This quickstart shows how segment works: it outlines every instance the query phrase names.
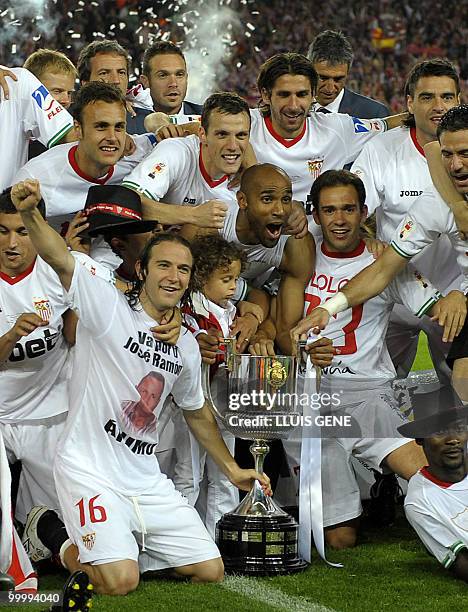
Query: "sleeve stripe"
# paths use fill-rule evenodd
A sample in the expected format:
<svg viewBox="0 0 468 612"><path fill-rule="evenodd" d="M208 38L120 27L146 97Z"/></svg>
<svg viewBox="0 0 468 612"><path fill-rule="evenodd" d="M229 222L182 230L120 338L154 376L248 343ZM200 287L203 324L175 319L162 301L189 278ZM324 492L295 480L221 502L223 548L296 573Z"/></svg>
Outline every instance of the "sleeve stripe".
<svg viewBox="0 0 468 612"><path fill-rule="evenodd" d="M442 562L442 565L447 569L455 562L457 554L463 549L467 548L466 544L460 540L456 542L451 546L450 546L449 550L446 556Z"/></svg>
<svg viewBox="0 0 468 612"><path fill-rule="evenodd" d="M153 200L158 201L158 200L152 193L145 189L141 186L131 181L123 181L122 185L140 193L147 196L149 198Z"/></svg>
<svg viewBox="0 0 468 612"><path fill-rule="evenodd" d="M390 244L391 247L401 256L407 259L410 259L414 256L403 251L393 240Z"/></svg>
<svg viewBox="0 0 468 612"><path fill-rule="evenodd" d="M420 318L442 297L440 293L437 292L437 293L429 298L418 311L416 314L417 317Z"/></svg>
<svg viewBox="0 0 468 612"><path fill-rule="evenodd" d="M73 128L73 124L68 124L65 126L50 139L47 144L47 148L51 148L53 146L59 141L60 141L65 134Z"/></svg>

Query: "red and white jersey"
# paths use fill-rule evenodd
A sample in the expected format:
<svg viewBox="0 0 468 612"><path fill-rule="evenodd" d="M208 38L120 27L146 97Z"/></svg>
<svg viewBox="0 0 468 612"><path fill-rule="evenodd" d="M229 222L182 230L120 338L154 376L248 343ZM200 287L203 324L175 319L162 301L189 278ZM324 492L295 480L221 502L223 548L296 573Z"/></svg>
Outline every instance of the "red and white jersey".
<svg viewBox="0 0 468 612"><path fill-rule="evenodd" d="M337 353L330 366L323 368L324 375L358 379L367 378L394 378L396 374L385 344L385 336L393 303L401 303L408 307L416 316L421 317L440 298L440 294L413 268L407 266L382 293L361 305L353 307L332 317L321 335L333 340L333 345ZM308 284L305 293L304 316L308 315L312 310L332 297L345 286L347 282L362 270L373 263L374 259L365 247L365 243L361 241L358 247L351 253L337 253L328 251L322 241L317 246L317 252L315 272Z"/></svg>
<svg viewBox="0 0 468 612"><path fill-rule="evenodd" d="M171 345L155 340L150 330L157 323L141 309L136 311L130 308L124 295L109 283L92 274L80 263L76 262L71 286L68 294L71 307L79 316L73 368L70 384L70 409L64 433L59 443L57 460L63 468L77 470L126 495L136 495L154 486L160 474L155 452L158 441L158 424L160 411L170 393L176 404L184 410L198 410L204 405L204 399L201 384L201 358L197 343L188 330L183 330L176 345ZM153 379L152 385L148 390L147 381Z"/></svg>
<svg viewBox="0 0 468 612"><path fill-rule="evenodd" d="M239 208L237 204L229 206L223 227L219 232L222 237L229 242L234 244L247 254L247 264L246 268L242 273L242 277L251 281L256 286L261 286L266 279L265 274L273 268L279 268L282 260L286 243L290 236L286 235L281 235L275 247L267 248L260 244L251 245L241 243L237 237L236 224Z"/></svg>
<svg viewBox="0 0 468 612"><path fill-rule="evenodd" d="M439 480L430 473L426 466L413 476L408 483L408 489L404 505L407 518L427 549L445 568L449 568L454 562L458 553L463 549L468 549L468 476L458 483L448 483Z"/></svg>
<svg viewBox="0 0 468 612"><path fill-rule="evenodd" d="M282 168L291 177L294 199L305 202L310 191L312 184L319 175L327 170L341 168L346 164L353 162L368 141L386 129L386 124L382 119L365 120L338 113L311 113L305 121L302 132L295 139L285 139L276 132L269 117L263 117L258 109L250 110L252 122L250 140L259 163L272 163Z"/></svg>
<svg viewBox="0 0 468 612"><path fill-rule="evenodd" d="M201 204L210 199L217 199L227 202L236 202L235 193L228 188L229 176L225 175L215 180L209 176L204 166L201 155L199 138L194 135L183 138L175 138L164 140L155 147L152 153L139 164L124 181L123 185L136 190L152 200L181 205L195 206Z"/></svg>
<svg viewBox="0 0 468 612"><path fill-rule="evenodd" d="M77 143L59 145L26 163L16 174L14 182L20 181L30 178L39 179L41 192L46 205L46 216L51 225L60 232L67 231L64 225L70 222L76 213L84 208L89 188L94 185L119 184L144 157L151 151L156 142L152 133L133 136L137 148L133 155L121 159L118 163L111 167L106 175L98 179L93 178L82 172L77 163L76 158Z"/></svg>
<svg viewBox="0 0 468 612"><path fill-rule="evenodd" d="M231 328L237 313L235 305L229 301L227 306L223 307L211 301L202 292L193 292L191 296L192 309L188 313L184 313L190 330L195 333L200 330L204 330L210 327L214 327L222 332L223 337L229 337Z"/></svg>
<svg viewBox="0 0 468 612"><path fill-rule="evenodd" d="M424 151L417 141L415 128L408 129L400 127L379 135L366 145L350 169L363 181L366 191L366 203L370 215L376 211L377 237L386 242L390 242L402 220L406 215L415 201L432 182ZM441 236L419 256L415 257L413 263L438 289L445 290L459 275L459 270L451 243L446 236Z"/></svg>
<svg viewBox="0 0 468 612"><path fill-rule="evenodd" d="M452 212L433 185L425 190L416 200L406 215L402 220L393 236L391 245L399 255L408 259L413 258L437 240L442 233L448 237L456 256L461 275L461 289L465 294L468 290L468 241L461 238ZM439 265L435 261L434 266Z"/></svg>
<svg viewBox="0 0 468 612"><path fill-rule="evenodd" d="M0 88L0 160L0 191L13 184L15 174L27 161L29 138L36 138L47 147L51 147L63 138L73 125L73 120L70 114L53 98L44 85L32 74L24 68L9 69L17 76L17 82L7 77L10 92L9 99L5 101L4 92Z"/></svg>
<svg viewBox="0 0 468 612"><path fill-rule="evenodd" d="M0 421L7 423L50 417L63 413L68 409L67 379L68 375L68 346L62 334L63 323L62 315L68 308L68 303L59 279L54 270L38 256L28 270L13 278L0 272L0 337L9 331L22 313L35 313L49 322L47 326L38 328L18 341L8 359L0 365Z"/></svg>

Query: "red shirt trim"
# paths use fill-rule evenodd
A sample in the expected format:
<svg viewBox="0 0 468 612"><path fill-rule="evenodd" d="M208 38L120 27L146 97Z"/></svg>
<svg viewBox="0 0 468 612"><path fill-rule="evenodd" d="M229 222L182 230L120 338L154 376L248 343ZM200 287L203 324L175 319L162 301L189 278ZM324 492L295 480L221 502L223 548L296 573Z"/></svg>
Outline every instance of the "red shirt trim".
<svg viewBox="0 0 468 612"><path fill-rule="evenodd" d="M33 270L36 262L36 257L28 268L18 275L14 277L11 277L4 273L0 271L0 279L4 280L8 285L14 285L22 280L28 276Z"/></svg>
<svg viewBox="0 0 468 612"><path fill-rule="evenodd" d="M216 187L228 179L228 175L224 175L219 179L215 180L211 178L206 169L203 162L201 150L201 146L200 144L199 161L199 167L202 175L207 184L212 188Z"/></svg>
<svg viewBox="0 0 468 612"><path fill-rule="evenodd" d="M84 173L80 168L76 160L76 152L78 145L73 145L75 146L71 147L68 153L68 159L71 166L75 173L83 179L91 183L103 185L111 178L114 172L114 167L115 166L111 165L106 175L102 178L97 178L91 177Z"/></svg>
<svg viewBox="0 0 468 612"><path fill-rule="evenodd" d="M287 139L279 135L275 130L272 123L270 115L263 118L268 131L277 141L285 147L289 148L293 146L302 139L305 133L308 121L304 120L303 128L298 136L293 139Z"/></svg>
<svg viewBox="0 0 468 612"><path fill-rule="evenodd" d="M417 139L416 132L416 128L411 126L410 131L410 136L414 145L418 151L424 158L426 157L424 151L424 150L419 143Z"/></svg>
<svg viewBox="0 0 468 612"><path fill-rule="evenodd" d="M363 253L365 248L365 244L364 240L361 240L357 247L353 251L347 252L339 252L329 251L325 245L323 241L321 245L321 249L324 254L329 257L341 259L357 257Z"/></svg>
<svg viewBox="0 0 468 612"><path fill-rule="evenodd" d="M421 468L420 473L426 478L439 486L443 488L448 488L454 484L456 483L453 483L447 482L439 480L439 479L429 472L429 466L424 466L426 467Z"/></svg>

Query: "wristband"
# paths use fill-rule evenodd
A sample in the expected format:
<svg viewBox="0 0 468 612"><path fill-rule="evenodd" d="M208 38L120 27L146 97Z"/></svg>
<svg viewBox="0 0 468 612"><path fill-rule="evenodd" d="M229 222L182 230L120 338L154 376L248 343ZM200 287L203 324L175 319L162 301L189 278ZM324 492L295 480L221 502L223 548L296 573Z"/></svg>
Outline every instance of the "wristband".
<svg viewBox="0 0 468 612"><path fill-rule="evenodd" d="M345 294L340 291L334 296L319 306L324 309L332 316L343 311L347 310L349 306L347 298Z"/></svg>

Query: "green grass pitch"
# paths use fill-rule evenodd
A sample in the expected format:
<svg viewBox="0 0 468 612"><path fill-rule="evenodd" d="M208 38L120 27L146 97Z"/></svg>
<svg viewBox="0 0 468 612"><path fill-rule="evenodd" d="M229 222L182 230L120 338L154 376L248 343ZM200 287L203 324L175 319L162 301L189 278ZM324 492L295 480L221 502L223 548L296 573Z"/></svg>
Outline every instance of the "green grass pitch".
<svg viewBox="0 0 468 612"><path fill-rule="evenodd" d="M224 585L194 585L186 583L157 580L142 581L137 591L124 597L96 596L93 601L93 610L108 612L120 611L209 612L221 611L234 612L266 612L278 610L302 612L322 612L333 611L372 612L408 610L412 612L434 610L445 612L468 609L468 601L465 584L455 579L427 554L401 513L395 526L381 530L363 524L358 546L351 550L329 553L330 561L343 563L343 568L331 568L316 557L306 572L292 576L249 579L229 576ZM66 574L40 577L40 590L59 590L65 579ZM418 354L414 369L428 369L432 366L424 337L420 342ZM44 606L15 607L16 610L43 610Z"/></svg>

